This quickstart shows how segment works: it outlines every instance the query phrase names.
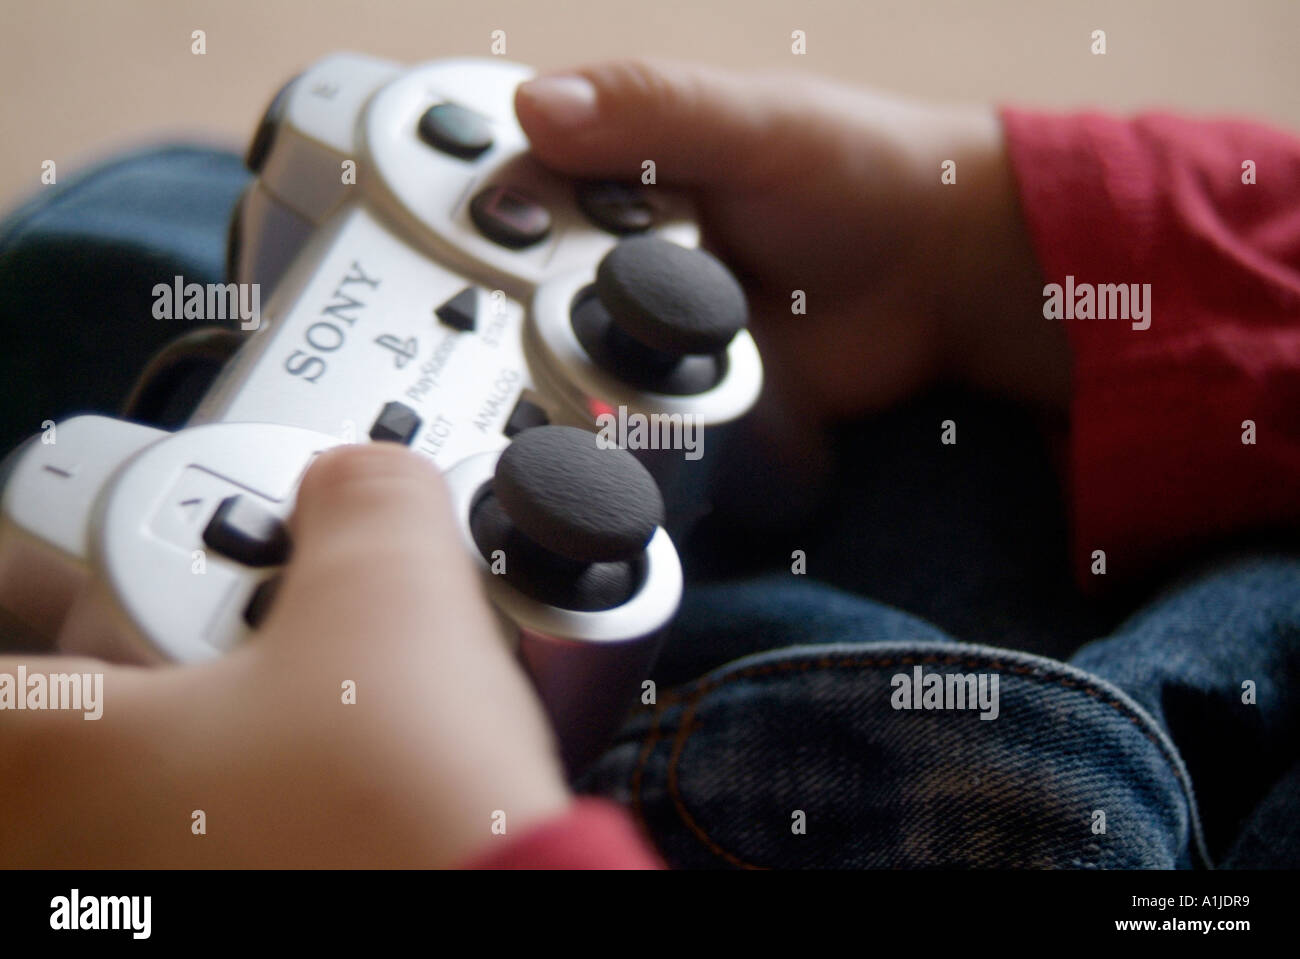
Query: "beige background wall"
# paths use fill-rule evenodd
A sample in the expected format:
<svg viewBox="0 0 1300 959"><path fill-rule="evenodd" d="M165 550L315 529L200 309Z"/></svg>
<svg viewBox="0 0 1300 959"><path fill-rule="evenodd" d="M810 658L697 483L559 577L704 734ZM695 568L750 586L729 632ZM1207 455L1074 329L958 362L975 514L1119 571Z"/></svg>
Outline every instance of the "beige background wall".
<svg viewBox="0 0 1300 959"><path fill-rule="evenodd" d="M1300 0L705 0L188 0L0 0L0 205L38 187L41 160L56 159L61 175L119 146L170 136L196 137L241 148L272 92L302 65L334 49L356 49L407 61L444 55L487 54L491 30L507 31L509 57L544 68L623 54L650 54L699 59L740 68L783 63L849 80L936 98L993 99L1050 105L1093 104L1115 109L1157 104L1204 112L1238 111L1300 128ZM792 57L789 34L796 28L808 32L808 56ZM1107 30L1108 55L1090 55L1090 32ZM206 56L189 52L194 28L207 31Z"/></svg>

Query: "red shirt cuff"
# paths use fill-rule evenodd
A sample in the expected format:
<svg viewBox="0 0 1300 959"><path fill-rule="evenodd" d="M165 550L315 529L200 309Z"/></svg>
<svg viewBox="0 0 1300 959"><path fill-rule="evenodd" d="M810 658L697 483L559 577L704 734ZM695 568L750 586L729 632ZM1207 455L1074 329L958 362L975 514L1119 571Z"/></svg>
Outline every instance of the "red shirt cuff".
<svg viewBox="0 0 1300 959"><path fill-rule="evenodd" d="M608 800L581 797L566 812L546 821L536 824L519 835L498 837L498 848L490 848L465 864L465 868L482 869L521 869L525 868L574 869L662 869L665 864L652 850L623 808Z"/></svg>
<svg viewBox="0 0 1300 959"><path fill-rule="evenodd" d="M1089 113L1064 116L1005 109L1001 115L1024 214L1047 284L1150 284L1146 319L1041 319L1064 324L1074 359L1069 478L1075 570L1085 587L1140 576L1187 555L1187 550L1248 530L1271 532L1300 525L1300 268L1300 142L1290 135L1241 121L1196 121L1154 113L1125 120ZM1106 551L1106 576L1093 575L1094 550ZM1256 183L1243 183L1243 162L1254 162ZM1244 443L1248 421L1254 424L1254 443Z"/></svg>

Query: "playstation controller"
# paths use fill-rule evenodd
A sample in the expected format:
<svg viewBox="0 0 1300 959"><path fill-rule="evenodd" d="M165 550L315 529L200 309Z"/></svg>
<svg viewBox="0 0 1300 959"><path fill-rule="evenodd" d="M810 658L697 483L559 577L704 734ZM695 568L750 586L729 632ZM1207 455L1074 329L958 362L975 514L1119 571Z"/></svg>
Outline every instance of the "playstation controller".
<svg viewBox="0 0 1300 959"><path fill-rule="evenodd" d="M668 528L685 455L670 442L610 443L608 425L634 421L642 437L670 438L686 427L710 436L751 409L763 381L742 287L721 262L701 248L689 199L629 174L627 180L574 182L535 161L513 114L514 91L531 71L495 58L443 60L411 68L351 53L319 61L279 91L260 124L246 159L255 176L232 220L228 249L229 282L256 285L265 304L180 430L89 414L54 424L11 454L0 511L0 605L59 649L130 663L197 662L220 656L254 635L273 603L281 569L293 550L286 524L299 483L315 456L335 445L366 440L401 443L433 460L446 478L465 548L478 565L504 640L516 649L549 714L568 767L576 770L605 746L635 700L682 595L682 569Z"/></svg>

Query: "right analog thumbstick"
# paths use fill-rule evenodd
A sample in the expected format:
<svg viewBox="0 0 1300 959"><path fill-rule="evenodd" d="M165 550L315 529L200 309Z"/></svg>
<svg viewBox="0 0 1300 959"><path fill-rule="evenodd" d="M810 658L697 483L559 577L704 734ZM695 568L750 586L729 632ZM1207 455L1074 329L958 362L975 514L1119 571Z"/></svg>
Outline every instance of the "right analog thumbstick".
<svg viewBox="0 0 1300 959"><path fill-rule="evenodd" d="M658 237L646 235L622 239L603 257L596 272L595 291L616 329L651 350L671 356L721 353L748 321L746 296L739 282L719 260L704 250L686 248Z"/></svg>

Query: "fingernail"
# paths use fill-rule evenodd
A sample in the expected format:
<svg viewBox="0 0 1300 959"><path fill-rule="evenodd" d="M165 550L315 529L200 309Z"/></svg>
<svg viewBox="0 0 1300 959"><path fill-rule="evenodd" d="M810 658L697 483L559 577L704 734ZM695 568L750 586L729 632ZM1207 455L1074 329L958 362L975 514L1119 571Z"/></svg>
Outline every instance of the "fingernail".
<svg viewBox="0 0 1300 959"><path fill-rule="evenodd" d="M521 85L520 92L532 101L533 105L543 112L549 122L559 127L574 128L590 123L597 114L597 96L595 86L584 77L573 75L554 75L537 78Z"/></svg>

